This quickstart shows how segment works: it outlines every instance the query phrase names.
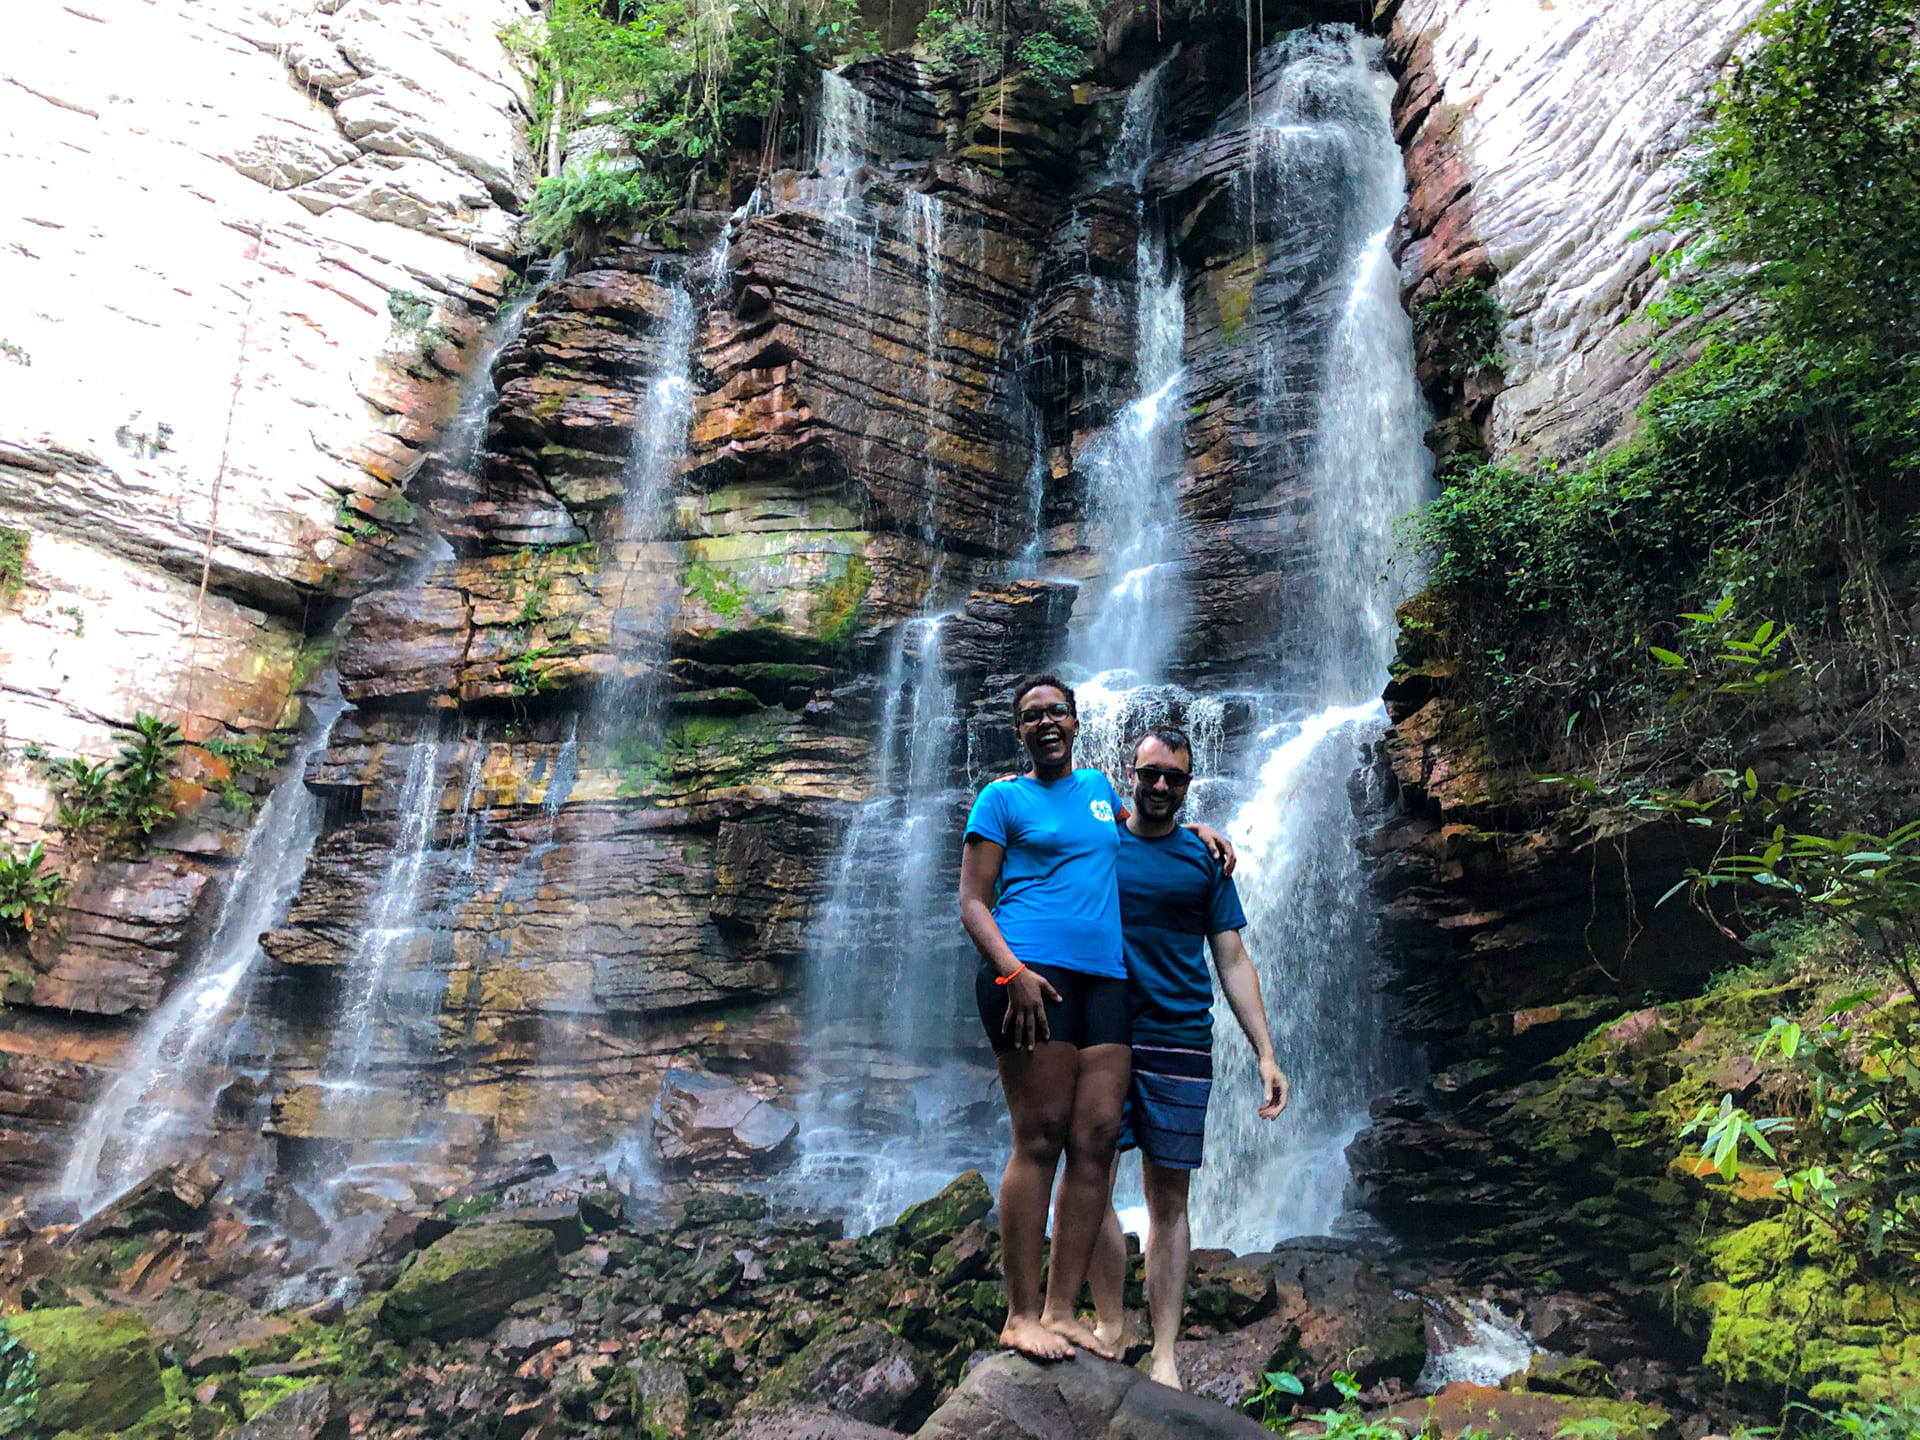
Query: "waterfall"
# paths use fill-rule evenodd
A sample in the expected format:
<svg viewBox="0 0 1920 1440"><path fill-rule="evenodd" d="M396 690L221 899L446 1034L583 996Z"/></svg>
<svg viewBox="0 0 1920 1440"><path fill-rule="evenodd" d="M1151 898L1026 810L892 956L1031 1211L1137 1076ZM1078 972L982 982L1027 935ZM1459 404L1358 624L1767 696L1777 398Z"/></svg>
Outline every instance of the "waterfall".
<svg viewBox="0 0 1920 1440"><path fill-rule="evenodd" d="M1136 346L1139 392L1081 460L1088 479L1087 509L1107 591L1090 608L1091 618L1073 648L1073 664L1084 673L1126 672L1141 682L1157 678L1183 621L1176 496L1184 416L1182 350L1186 322L1181 275L1168 258L1157 231L1143 223L1137 247ZM1141 84L1157 88L1157 70Z"/></svg>
<svg viewBox="0 0 1920 1440"><path fill-rule="evenodd" d="M86 1113L53 1194L91 1213L164 1164L189 1159L195 1142L210 1133L216 1093L234 1062L227 1046L237 1007L246 1004L261 957L260 934L285 918L321 826L321 805L305 786L306 767L326 746L343 703L332 693L312 707L304 733L260 811L224 893L218 917L206 945L181 981L146 1022L124 1067Z"/></svg>
<svg viewBox="0 0 1920 1440"><path fill-rule="evenodd" d="M1316 561L1307 603L1288 621L1281 683L1305 710L1275 724L1253 790L1228 827L1243 855L1238 881L1280 1062L1295 1082L1293 1103L1277 1124L1257 1119L1257 1073L1223 1002L1216 1005L1216 1087L1208 1127L1208 1160L1192 1192L1196 1243L1248 1247L1330 1228L1341 1214L1346 1144L1365 1122L1369 1099L1398 1080L1406 1063L1390 1037L1383 1000L1372 983L1366 872L1359 853L1349 781L1385 719L1378 700L1394 647L1394 602L1412 588L1412 577L1396 571L1393 523L1421 502L1431 463L1422 443L1425 415L1411 364L1411 328L1401 305L1388 241L1403 198L1403 169L1387 120L1393 84L1380 63L1378 42L1332 27L1281 42L1281 68L1254 136L1258 181L1296 215L1320 198L1315 179L1333 164L1350 184L1336 317L1318 384L1317 425L1308 467Z"/></svg>
<svg viewBox="0 0 1920 1440"><path fill-rule="evenodd" d="M954 692L941 667L942 616L909 621L895 632L886 678L873 798L857 812L837 857L825 903L810 935L807 1008L814 1091L807 1110L801 1164L790 1182L815 1206L842 1213L859 1230L891 1220L902 1208L943 1185L992 1142L966 1108L991 1088L991 1056L967 1016L971 1007L971 948L958 926L956 834L972 794L954 785L954 762L963 738Z"/></svg>
<svg viewBox="0 0 1920 1440"><path fill-rule="evenodd" d="M407 770L392 811L394 839L388 863L364 916L358 940L343 975L341 1000L320 1079L329 1091L329 1108L359 1116L375 1049L384 1027L404 1018L396 981L417 937L427 934L421 902L422 880L432 848L440 804L440 722L437 717L427 720L409 747Z"/></svg>

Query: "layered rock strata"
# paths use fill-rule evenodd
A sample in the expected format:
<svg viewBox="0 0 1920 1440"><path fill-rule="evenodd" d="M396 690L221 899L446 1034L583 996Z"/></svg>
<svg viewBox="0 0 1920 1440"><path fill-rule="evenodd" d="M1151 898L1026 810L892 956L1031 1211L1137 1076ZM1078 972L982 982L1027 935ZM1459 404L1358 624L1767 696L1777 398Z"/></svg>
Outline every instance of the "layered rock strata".
<svg viewBox="0 0 1920 1440"><path fill-rule="evenodd" d="M1678 238L1663 228L1685 176L1685 152L1703 125L1705 95L1761 6L1748 0L1625 6L1594 0L1550 7L1508 7L1485 0L1405 0L1394 12L1388 50L1401 79L1395 106L1396 134L1407 154L1410 192L1403 237L1403 288L1416 312L1462 281L1486 284L1501 310L1497 356L1445 354L1428 325L1421 375L1436 406L1470 423L1475 445L1496 455L1575 456L1605 444L1622 430L1655 378L1645 346L1652 333L1638 318L1665 289L1652 262Z"/></svg>
<svg viewBox="0 0 1920 1440"><path fill-rule="evenodd" d="M388 579L420 548L402 486L434 441L501 299L532 170L523 131L529 101L499 34L531 13L513 0L407 4L107 4L46 10L12 37L0 97L10 136L0 166L22 222L0 257L0 524L14 558L0 590L0 807L5 841L50 840L50 860L71 882L63 926L9 949L10 1003L42 1017L7 1021L7 1150L43 1166L37 1074L100 1041L40 1022L56 1014L136 1018L156 1003L207 926L225 864L239 849L245 814L211 803L202 786L228 778L225 764L189 749L175 793L186 819L157 837L155 857L96 857L54 831L45 760L72 755L110 760L137 712L180 723L190 740L266 734L298 718L292 692L313 670L301 650L328 597Z"/></svg>

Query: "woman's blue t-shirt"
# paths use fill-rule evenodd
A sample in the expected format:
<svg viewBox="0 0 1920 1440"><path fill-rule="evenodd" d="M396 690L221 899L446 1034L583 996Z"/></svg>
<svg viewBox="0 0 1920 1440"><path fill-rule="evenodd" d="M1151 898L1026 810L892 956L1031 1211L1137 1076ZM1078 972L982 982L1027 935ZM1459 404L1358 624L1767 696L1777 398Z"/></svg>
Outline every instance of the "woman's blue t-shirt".
<svg viewBox="0 0 1920 1440"><path fill-rule="evenodd" d="M1117 887L1119 797L1103 772L1088 768L1049 782L1026 776L989 785L976 797L965 834L1002 845L1006 852L993 913L1002 934L1016 958L1025 963L1053 965L1102 977L1126 977Z"/></svg>

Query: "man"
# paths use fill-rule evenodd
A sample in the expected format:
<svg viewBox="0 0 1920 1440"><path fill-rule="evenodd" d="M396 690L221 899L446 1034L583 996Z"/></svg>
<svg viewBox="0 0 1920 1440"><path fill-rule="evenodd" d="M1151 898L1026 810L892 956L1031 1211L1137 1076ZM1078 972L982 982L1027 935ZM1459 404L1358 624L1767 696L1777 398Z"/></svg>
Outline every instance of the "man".
<svg viewBox="0 0 1920 1440"><path fill-rule="evenodd" d="M1247 923L1233 883L1196 837L1176 822L1192 779L1193 745L1182 731L1163 727L1141 737L1129 768L1134 805L1122 829L1118 868L1121 919L1132 1017L1132 1071L1119 1146L1142 1150L1144 1187L1150 1222L1146 1251L1148 1301L1153 1334L1149 1376L1162 1384L1182 1389L1173 1351L1183 1314L1189 1256L1188 1189L1192 1172L1199 1168L1212 1073L1212 988L1205 963L1208 950L1231 1011L1256 1054L1263 1090L1257 1113L1271 1121L1286 1109L1290 1083L1275 1061L1256 972L1239 933ZM1110 1204L1090 1273L1100 1338L1117 1351L1122 1343L1125 1241Z"/></svg>

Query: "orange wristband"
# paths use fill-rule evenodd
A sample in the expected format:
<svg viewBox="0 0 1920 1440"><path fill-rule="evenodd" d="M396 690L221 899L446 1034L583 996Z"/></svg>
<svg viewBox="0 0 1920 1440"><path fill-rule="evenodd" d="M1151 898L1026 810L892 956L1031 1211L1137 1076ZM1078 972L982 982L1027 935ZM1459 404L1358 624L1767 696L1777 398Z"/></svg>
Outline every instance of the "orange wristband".
<svg viewBox="0 0 1920 1440"><path fill-rule="evenodd" d="M1024 961L1017 965L1015 970L1004 976L996 977L995 983L1002 986L1006 985L1027 967Z"/></svg>

